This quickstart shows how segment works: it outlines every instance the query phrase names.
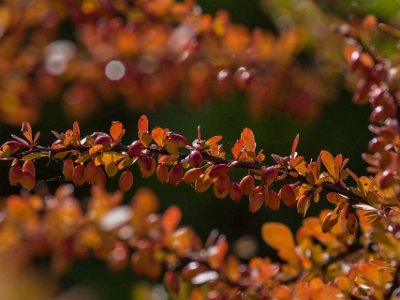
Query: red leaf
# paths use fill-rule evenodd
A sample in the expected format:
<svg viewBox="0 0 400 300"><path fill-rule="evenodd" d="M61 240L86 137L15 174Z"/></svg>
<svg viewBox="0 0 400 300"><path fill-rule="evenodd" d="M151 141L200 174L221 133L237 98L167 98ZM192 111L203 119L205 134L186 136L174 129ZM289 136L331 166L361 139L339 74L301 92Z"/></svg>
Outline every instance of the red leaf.
<svg viewBox="0 0 400 300"><path fill-rule="evenodd" d="M299 139L299 134L297 134L295 139L294 140L291 151L291 157L294 158L294 155L296 151L298 145Z"/></svg>
<svg viewBox="0 0 400 300"><path fill-rule="evenodd" d="M143 115L139 118L138 123L138 131L139 137L140 139L142 135L146 133L148 133L148 120L146 115Z"/></svg>

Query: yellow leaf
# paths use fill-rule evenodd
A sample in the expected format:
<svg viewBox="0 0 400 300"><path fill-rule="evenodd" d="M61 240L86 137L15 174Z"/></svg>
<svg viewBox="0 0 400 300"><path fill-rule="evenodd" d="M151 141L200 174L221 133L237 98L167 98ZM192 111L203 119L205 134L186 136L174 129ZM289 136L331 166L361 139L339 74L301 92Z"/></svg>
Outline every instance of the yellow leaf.
<svg viewBox="0 0 400 300"><path fill-rule="evenodd" d="M96 165L107 165L113 162L115 163L126 156L117 152L111 151L109 152L104 152L97 156L96 157L94 160Z"/></svg>
<svg viewBox="0 0 400 300"><path fill-rule="evenodd" d="M48 154L44 153L36 152L38 153L31 153L22 157L22 160L32 160L44 157L48 157Z"/></svg>

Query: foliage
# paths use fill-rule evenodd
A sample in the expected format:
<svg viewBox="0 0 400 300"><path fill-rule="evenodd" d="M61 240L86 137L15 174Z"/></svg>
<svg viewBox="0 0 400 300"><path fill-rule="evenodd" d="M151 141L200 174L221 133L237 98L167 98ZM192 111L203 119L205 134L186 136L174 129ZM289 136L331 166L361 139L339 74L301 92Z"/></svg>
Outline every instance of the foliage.
<svg viewBox="0 0 400 300"><path fill-rule="evenodd" d="M0 62L0 122L17 125L26 120L34 122L40 117L41 106L51 103L52 99L60 99L63 110L72 119L84 119L95 114L104 103L116 103L119 98L132 110L155 108L181 94L185 102L195 107L203 106L209 99L233 97L235 91L245 91L249 102L248 108L253 115L261 115L273 107L290 112L298 118L311 118L317 115L323 102L328 96L322 82L318 66L301 66L296 59L305 47L305 33L293 26L284 28L277 34L270 30L248 29L244 26L233 24L227 11L220 11L214 16L204 13L194 1L141 1L91 1L36 0L32 1L5 1L0 4L0 44L2 51ZM307 78L311 85L303 85L299 78ZM278 92L283 89L287 89L285 95Z"/></svg>
<svg viewBox="0 0 400 300"><path fill-rule="evenodd" d="M153 279L163 277L164 285L172 299L361 299L398 299L400 294L399 186L400 74L396 56L378 46L383 34L399 39L399 29L380 23L371 15L361 19L354 18L334 32L345 40L343 52L352 73L350 81L357 82L354 103L371 105L369 129L374 135L362 157L368 164L367 174L361 177L347 167L349 160L322 149L316 160L308 160L296 151L301 138L297 135L286 155L272 154L268 164L264 150L260 148L251 129L245 127L229 151L221 143L222 135L203 137L200 126L194 139L166 128L151 127L145 114L138 119L137 138L130 137L127 144L123 142L126 131L122 122L114 120L108 132L83 133L78 122L64 132L51 131L56 140L49 146L41 145L39 132L34 133L28 120L22 123L21 136L14 135L0 146L0 159L11 162L8 175L10 184L22 186L21 194L8 196L4 204L0 226L0 256L17 260L23 269L38 257L50 256L53 272L60 274L66 272L74 260L95 257L106 262L111 269L118 270L130 267L135 274ZM297 69L290 64L300 47L297 32L292 30L275 37L259 30L250 31L230 22L227 14L222 12L213 17L198 12L193 2L156 1L114 2L56 2L38 1L43 7L35 12L40 15L52 6L48 30L56 32L63 22L75 22L81 34L78 49L86 55L75 55L60 74L47 74L39 67L42 61L31 60L21 78L36 71L41 83L46 82L58 92L64 90L59 84L69 82L79 86L90 86L82 101L91 93L107 92L104 96L112 98L119 93L125 93L152 105L170 97L180 89L186 89L189 101L202 102L212 87L212 78L224 75L223 92L232 92L232 80L251 95L272 87L264 82L263 67L276 63L282 75ZM159 203L154 193L146 188L139 189L128 204L122 204L123 193L129 191L136 182L131 169L137 166L144 179L155 175L162 184L191 185L198 194L211 188L216 198L238 202L245 198L252 213L262 209L278 210L284 205L295 208L305 219L294 235L284 223L268 222L261 227L261 238L278 253L279 260L275 263L268 257L252 257L245 263L230 252L225 236L213 230L204 244L191 226L181 225L182 211L174 205L162 213L158 212ZM38 161L61 161L63 181L73 183L60 186L52 196L28 192L35 189ZM114 68L106 79L102 73L115 54L122 69L131 64L140 79L109 78L120 72ZM74 186L92 184L91 196L83 201L74 197ZM321 211L317 216L307 216L310 206L326 200L333 208ZM35 30L28 21L38 16L22 9L22 30ZM119 191L108 193L104 187L108 178L118 177ZM5 28L13 24L9 16L12 2L3 5ZM176 72L161 88L161 79L179 62ZM82 64L84 60L88 63L86 71L68 69L75 64ZM46 45L50 40L37 38L38 45ZM154 71L146 72L149 63L156 63ZM95 50L100 44L111 52ZM18 41L9 41L16 52ZM280 108L298 107L290 102ZM280 51L279 58L273 54L272 49ZM184 44L170 42L175 37ZM66 76L58 82L55 75ZM137 73L138 66L146 69ZM122 14L122 22L115 19ZM117 35L108 34L115 29ZM99 16L106 16L100 23Z"/></svg>

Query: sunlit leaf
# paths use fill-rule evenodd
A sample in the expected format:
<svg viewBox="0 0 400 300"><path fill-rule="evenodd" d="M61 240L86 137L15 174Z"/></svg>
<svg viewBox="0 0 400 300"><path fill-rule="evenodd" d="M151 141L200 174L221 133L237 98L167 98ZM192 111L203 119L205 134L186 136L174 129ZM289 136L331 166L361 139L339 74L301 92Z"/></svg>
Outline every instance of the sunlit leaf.
<svg viewBox="0 0 400 300"><path fill-rule="evenodd" d="M255 142L255 138L253 132L250 128L244 128L241 133L241 139L243 140L243 144L246 150L250 152L255 152L256 146Z"/></svg>
<svg viewBox="0 0 400 300"><path fill-rule="evenodd" d="M221 142L222 136L222 135L217 135L219 136L215 136L210 138L205 142L205 146L210 146L208 145L217 144L220 140Z"/></svg>
<svg viewBox="0 0 400 300"><path fill-rule="evenodd" d="M28 122L24 121L22 124L21 131L24 136L28 141L28 142L32 144L33 143L33 139L32 130L30 124Z"/></svg>
<svg viewBox="0 0 400 300"><path fill-rule="evenodd" d="M335 160L332 155L329 152L322 150L320 154L321 159L328 172L333 178L333 179L337 179L336 167Z"/></svg>
<svg viewBox="0 0 400 300"><path fill-rule="evenodd" d="M159 147L163 147L163 143L165 136L165 132L162 128L158 127L157 127L153 129L151 133L152 139L156 142Z"/></svg>
<svg viewBox="0 0 400 300"><path fill-rule="evenodd" d="M110 134L114 142L116 143L120 142L120 141L123 136L125 132L125 130L122 123L118 121L114 121L111 126L110 130Z"/></svg>
<svg viewBox="0 0 400 300"><path fill-rule="evenodd" d="M285 248L294 248L295 244L293 236L291 231L286 225L279 223L273 222L265 223L262 227L262 237L265 242L270 246L278 250Z"/></svg>

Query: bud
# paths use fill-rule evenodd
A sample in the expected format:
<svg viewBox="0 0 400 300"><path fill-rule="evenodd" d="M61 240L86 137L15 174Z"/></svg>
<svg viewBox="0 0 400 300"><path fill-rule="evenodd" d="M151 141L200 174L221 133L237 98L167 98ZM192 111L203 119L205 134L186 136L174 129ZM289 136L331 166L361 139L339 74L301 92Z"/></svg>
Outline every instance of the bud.
<svg viewBox="0 0 400 300"><path fill-rule="evenodd" d="M196 168L200 166L201 166L202 162L203 162L203 158L201 153L197 149L192 151L191 152L189 156L189 162L192 167Z"/></svg>
<svg viewBox="0 0 400 300"><path fill-rule="evenodd" d="M156 172L157 177L161 183L167 183L169 179L169 175L168 166L167 168L166 164L163 163L158 165Z"/></svg>
<svg viewBox="0 0 400 300"><path fill-rule="evenodd" d="M382 175L379 180L380 185L382 189L384 189L394 184L395 180L394 173L392 170L386 170L384 171L383 171Z"/></svg>
<svg viewBox="0 0 400 300"><path fill-rule="evenodd" d="M375 153L376 152L383 152L385 147L387 143L385 141L382 137L374 137L373 140L372 138L368 144L368 148L371 152Z"/></svg>
<svg viewBox="0 0 400 300"><path fill-rule="evenodd" d="M73 160L69 158L65 160L63 166L63 173L64 177L66 180L70 180L72 179L72 175L74 168Z"/></svg>
<svg viewBox="0 0 400 300"><path fill-rule="evenodd" d="M111 137L109 135L105 134L103 135L98 136L95 140L95 144L100 144L104 146L105 147L110 145L112 141Z"/></svg>
<svg viewBox="0 0 400 300"><path fill-rule="evenodd" d="M175 186L176 186L181 182L183 175L183 169L181 165L179 164L177 165L176 165L170 170L169 177L169 183L170 183Z"/></svg>
<svg viewBox="0 0 400 300"><path fill-rule="evenodd" d="M79 164L77 165L76 165L72 173L72 180L75 185L78 186L82 185L85 181L84 172L85 168L80 164Z"/></svg>
<svg viewBox="0 0 400 300"><path fill-rule="evenodd" d="M186 147L184 146L189 145L189 143L186 139L186 138L179 134L174 133L170 133L169 135L168 133L167 139L177 144L179 148L180 147Z"/></svg>
<svg viewBox="0 0 400 300"><path fill-rule="evenodd" d="M136 140L129 146L128 151L128 155L133 158L139 157L143 148L143 147L142 143L138 140Z"/></svg>
<svg viewBox="0 0 400 300"><path fill-rule="evenodd" d="M240 181L239 185L243 195L250 195L254 188L254 179L252 175L247 175Z"/></svg>
<svg viewBox="0 0 400 300"><path fill-rule="evenodd" d="M274 167L266 167L268 168L263 167L262 170L262 176L264 180L266 185L268 186L272 184L275 180L280 170Z"/></svg>
<svg viewBox="0 0 400 300"><path fill-rule="evenodd" d="M380 105L376 107L375 107L371 113L370 116L370 122L379 124L384 122L387 117L387 114L384 108L384 106Z"/></svg>
<svg viewBox="0 0 400 300"><path fill-rule="evenodd" d="M201 273L207 270L207 268L204 264L194 261L192 262L191 262L184 267L181 274L183 280L188 281L189 281L194 277L200 273Z"/></svg>
<svg viewBox="0 0 400 300"><path fill-rule="evenodd" d="M121 173L119 180L119 189L125 192L131 189L131 188L133 184L133 176L132 172L128 171L125 171Z"/></svg>

